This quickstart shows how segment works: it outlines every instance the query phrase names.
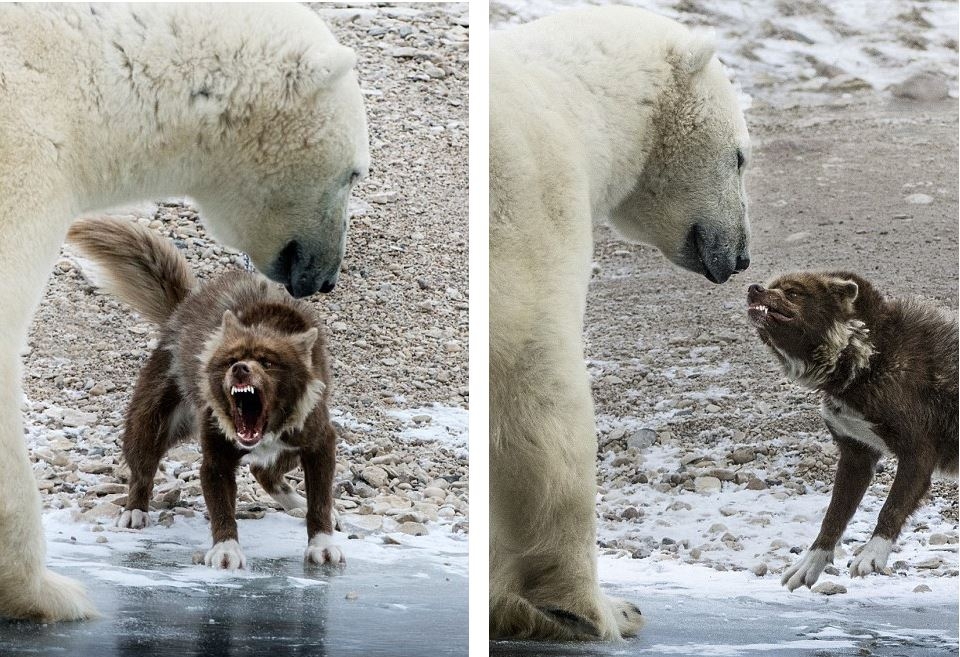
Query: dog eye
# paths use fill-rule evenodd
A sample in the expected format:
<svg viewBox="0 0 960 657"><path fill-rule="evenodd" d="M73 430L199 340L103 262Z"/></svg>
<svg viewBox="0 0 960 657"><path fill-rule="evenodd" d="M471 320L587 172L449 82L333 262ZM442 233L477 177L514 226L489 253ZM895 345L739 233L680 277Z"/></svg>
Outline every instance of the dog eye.
<svg viewBox="0 0 960 657"><path fill-rule="evenodd" d="M261 362L261 366L265 369L271 369L272 365L271 361L266 360L262 360Z"/></svg>
<svg viewBox="0 0 960 657"><path fill-rule="evenodd" d="M743 153L741 149L737 149L736 153L737 165L737 170L742 170L744 166L745 162L745 158Z"/></svg>
<svg viewBox="0 0 960 657"><path fill-rule="evenodd" d="M790 289L785 291L785 293L788 298L795 299L799 298L803 296L800 291L794 289Z"/></svg>

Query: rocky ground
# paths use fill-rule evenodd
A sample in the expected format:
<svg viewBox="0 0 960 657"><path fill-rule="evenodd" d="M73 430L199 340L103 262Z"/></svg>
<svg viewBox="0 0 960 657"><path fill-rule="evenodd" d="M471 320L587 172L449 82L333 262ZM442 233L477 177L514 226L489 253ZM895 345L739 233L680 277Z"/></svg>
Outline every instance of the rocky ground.
<svg viewBox="0 0 960 657"><path fill-rule="evenodd" d="M467 270L468 18L466 5L419 4L415 7L316 5L340 41L356 49L370 127L372 172L354 191L352 227L340 282L333 294L310 299L326 322L334 366L333 412L340 431L336 483L337 506L344 532L351 537L382 536L386 542L402 542L404 534L467 531L468 498L467 437ZM68 248L54 270L32 328L25 360L25 409L28 442L46 509L75 508L77 521L110 528L126 497L127 472L119 451L125 409L139 368L156 342L156 329L116 300L95 290L86 280ZM118 212L174 240L202 280L246 265L245 256L210 241L187 199ZM200 458L196 442L188 442L167 454L157 478L154 520L168 526L205 510L198 481ZM242 466L239 477L239 517L257 519L277 507Z"/></svg>
<svg viewBox="0 0 960 657"><path fill-rule="evenodd" d="M748 113L754 157L747 177L754 242L751 269L720 287L672 267L653 248L624 245L607 228L597 229L596 265L588 302L587 349L599 421L601 549L608 556L703 565L719 571L752 569L759 577L776 577L815 536L828 498L838 455L818 414L818 396L787 381L746 320L745 287L789 270L842 268L861 273L890 295L920 296L955 312L957 308L957 109L955 103L924 104L853 95L819 107L757 108ZM900 542L903 552L890 557L890 575L920 586L929 576L957 578L957 482L938 481L922 510L907 524ZM895 472L895 460L886 458L828 573L842 571L854 549L868 539ZM835 583L855 587L844 573Z"/></svg>

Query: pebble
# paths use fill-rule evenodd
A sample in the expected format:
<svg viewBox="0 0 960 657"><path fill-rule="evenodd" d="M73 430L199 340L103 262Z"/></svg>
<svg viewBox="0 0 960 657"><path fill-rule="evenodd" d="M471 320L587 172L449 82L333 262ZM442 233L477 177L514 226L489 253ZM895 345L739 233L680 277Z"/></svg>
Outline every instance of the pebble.
<svg viewBox="0 0 960 657"><path fill-rule="evenodd" d="M934 200L932 196L922 193L914 193L906 196L904 200L908 203L914 204L923 205L931 204Z"/></svg>
<svg viewBox="0 0 960 657"><path fill-rule="evenodd" d="M709 476L703 476L694 478L694 487L696 492L707 493L717 492L721 490L721 480L715 477Z"/></svg>
<svg viewBox="0 0 960 657"><path fill-rule="evenodd" d="M431 487L424 488L422 492L425 498L433 498L446 499L446 493L442 488L436 487L431 486Z"/></svg>
<svg viewBox="0 0 960 657"><path fill-rule="evenodd" d="M415 536L421 536L426 535L430 532L424 524L417 522L404 522L396 529L402 533Z"/></svg>
<svg viewBox="0 0 960 657"><path fill-rule="evenodd" d="M890 85L889 90L894 97L911 100L922 101L928 101L944 100L949 98L949 81L943 74L931 72L919 72L896 84Z"/></svg>
<svg viewBox="0 0 960 657"><path fill-rule="evenodd" d="M931 592L932 590L927 584L921 584L912 589L912 592L916 593L920 593Z"/></svg>
<svg viewBox="0 0 960 657"><path fill-rule="evenodd" d="M655 431L647 428L643 428L630 434L626 439L626 443L628 448L632 447L638 450L644 450L654 445L657 439L657 435Z"/></svg>
<svg viewBox="0 0 960 657"><path fill-rule="evenodd" d="M935 569L940 567L944 563L942 558L934 556L915 564L915 567L919 569Z"/></svg>
<svg viewBox="0 0 960 657"><path fill-rule="evenodd" d="M847 589L843 586L833 581L826 581L816 585L812 589L813 592L828 596L847 593Z"/></svg>
<svg viewBox="0 0 960 657"><path fill-rule="evenodd" d="M934 533L929 536L928 543L930 545L938 545L955 544L959 541L957 536L951 536L940 533Z"/></svg>
<svg viewBox="0 0 960 657"><path fill-rule="evenodd" d="M98 414L93 412L87 412L70 409L62 409L61 419L64 425L68 427L88 427L97 423L98 419Z"/></svg>
<svg viewBox="0 0 960 657"><path fill-rule="evenodd" d="M730 457L731 462L738 465L742 465L754 461L756 457L756 453L754 449L745 447L734 450Z"/></svg>
<svg viewBox="0 0 960 657"><path fill-rule="evenodd" d="M381 466L366 466L361 473L361 478L375 488L381 488L387 485L390 478L386 471Z"/></svg>
<svg viewBox="0 0 960 657"><path fill-rule="evenodd" d="M766 483L758 478L754 478L747 482L746 489L751 490L766 490L768 487Z"/></svg>
<svg viewBox="0 0 960 657"><path fill-rule="evenodd" d="M765 562L761 562L751 567L750 570L753 574L759 577L762 577L766 575L768 571L768 566Z"/></svg>

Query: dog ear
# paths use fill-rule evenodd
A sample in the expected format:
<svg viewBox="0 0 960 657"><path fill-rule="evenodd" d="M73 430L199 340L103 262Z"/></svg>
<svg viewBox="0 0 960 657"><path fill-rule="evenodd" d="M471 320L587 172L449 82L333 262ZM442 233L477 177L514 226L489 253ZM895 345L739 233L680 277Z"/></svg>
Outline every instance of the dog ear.
<svg viewBox="0 0 960 657"><path fill-rule="evenodd" d="M859 290L858 284L855 281L836 279L830 284L835 293L842 299L852 303L857 298Z"/></svg>
<svg viewBox="0 0 960 657"><path fill-rule="evenodd" d="M222 316L221 331L224 338L236 336L242 332L242 325L234 313L230 310L226 310Z"/></svg>
<svg viewBox="0 0 960 657"><path fill-rule="evenodd" d="M301 353L308 365L311 363L311 359L312 351L319 334L317 327L313 327L308 330L292 337L291 340L296 349Z"/></svg>

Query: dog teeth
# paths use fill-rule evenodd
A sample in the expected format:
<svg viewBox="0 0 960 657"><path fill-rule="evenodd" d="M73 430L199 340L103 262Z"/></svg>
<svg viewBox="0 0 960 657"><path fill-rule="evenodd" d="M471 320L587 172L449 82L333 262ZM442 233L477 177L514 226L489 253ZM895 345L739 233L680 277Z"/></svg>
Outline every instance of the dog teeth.
<svg viewBox="0 0 960 657"><path fill-rule="evenodd" d="M231 389L231 394L244 393L251 393L255 392L255 388L249 384L245 386L233 386Z"/></svg>
<svg viewBox="0 0 960 657"><path fill-rule="evenodd" d="M751 305L749 309L751 310L755 310L760 311L764 314L766 315L769 311L768 307L764 305L760 304L755 304L757 305Z"/></svg>

